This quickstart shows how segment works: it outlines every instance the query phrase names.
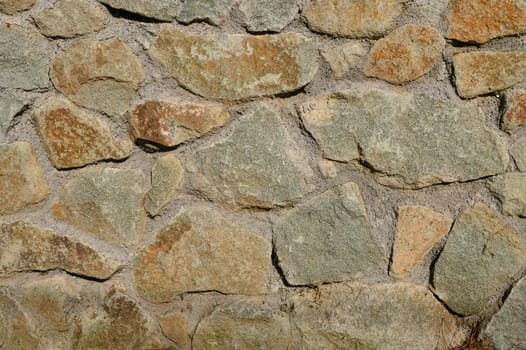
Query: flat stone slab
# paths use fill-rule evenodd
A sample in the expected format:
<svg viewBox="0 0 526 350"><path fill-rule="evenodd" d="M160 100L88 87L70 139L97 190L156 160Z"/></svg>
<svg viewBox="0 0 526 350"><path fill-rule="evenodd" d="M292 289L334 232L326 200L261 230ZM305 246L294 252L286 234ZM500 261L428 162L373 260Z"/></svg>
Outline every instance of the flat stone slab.
<svg viewBox="0 0 526 350"><path fill-rule="evenodd" d="M288 25L292 21L299 10L297 0L242 0L239 5L239 9L244 16L244 22L246 27L249 32L259 33L260 32L279 32Z"/></svg>
<svg viewBox="0 0 526 350"><path fill-rule="evenodd" d="M185 179L185 173L181 163L175 154L168 154L158 159L153 166L151 174L151 179L152 187L146 194L144 206L147 212L152 216L158 215L162 208L163 208L175 199L180 193L184 185Z"/></svg>
<svg viewBox="0 0 526 350"><path fill-rule="evenodd" d="M224 23L229 14L231 9L234 4L234 0L193 0L191 1L183 1L179 7L177 15L177 20L182 23L187 24L194 22L204 21L210 24L216 25L220 25Z"/></svg>

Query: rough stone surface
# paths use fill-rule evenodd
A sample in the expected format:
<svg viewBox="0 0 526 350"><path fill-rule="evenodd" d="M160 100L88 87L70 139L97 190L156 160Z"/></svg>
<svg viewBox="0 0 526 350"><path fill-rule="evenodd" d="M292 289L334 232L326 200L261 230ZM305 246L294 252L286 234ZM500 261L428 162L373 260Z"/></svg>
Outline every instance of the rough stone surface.
<svg viewBox="0 0 526 350"><path fill-rule="evenodd" d="M497 1L487 0L452 0L449 5L450 9L449 16L449 26L447 34L448 38L460 41L481 44L498 37L518 34L526 32L526 3L522 0L501 0Z"/></svg>
<svg viewBox="0 0 526 350"><path fill-rule="evenodd" d="M125 246L130 246L138 243L144 233L146 216L143 207L143 202L146 191L146 180L142 171L137 170L106 168L96 168L82 172L65 186L52 206L51 211L54 217L82 230L86 231L101 239Z"/></svg>
<svg viewBox="0 0 526 350"><path fill-rule="evenodd" d="M492 338L494 344L497 350L516 350L526 348L526 334L524 331L526 328L526 278L522 278L512 290L501 309L491 320L484 331L484 334Z"/></svg>
<svg viewBox="0 0 526 350"><path fill-rule="evenodd" d="M47 184L31 144L23 142L15 142L7 144L0 144L0 199L0 215L12 213L19 211L31 204L37 203L45 199L49 191Z"/></svg>
<svg viewBox="0 0 526 350"><path fill-rule="evenodd" d="M49 86L49 79L48 75L49 65L49 46L46 40L38 34L10 24L0 23L0 65L2 68L2 74L0 74L0 87L9 88L18 88L26 90L41 88L45 88Z"/></svg>
<svg viewBox="0 0 526 350"><path fill-rule="evenodd" d="M314 349L337 350L343 349L408 350L437 349L452 349L463 341L463 334L457 327L455 318L439 303L427 289L406 283L368 285L360 283L345 283L320 286L317 292L299 293L292 298L293 307L292 320L299 332L294 348L301 349Z"/></svg>
<svg viewBox="0 0 526 350"><path fill-rule="evenodd" d="M56 55L51 64L50 76L56 88L76 104L88 108L104 112L112 116L119 116L128 110L136 93L144 79L144 72L141 64L128 46L115 38L102 41L98 41L91 39L79 40Z"/></svg>
<svg viewBox="0 0 526 350"><path fill-rule="evenodd" d="M239 6L240 11L243 13L247 30L251 32L279 32L293 20L299 9L297 2L297 0L242 0Z"/></svg>
<svg viewBox="0 0 526 350"><path fill-rule="evenodd" d="M478 51L476 52L456 54L453 59L457 91L460 96L466 98L470 98L494 92L508 88L522 81L526 80L526 51L510 51L506 52L488 51Z"/></svg>
<svg viewBox="0 0 526 350"><path fill-rule="evenodd" d="M353 42L332 48L322 53L323 58L327 61L336 79L341 79L353 68L359 68L363 56L367 55L367 48L360 42Z"/></svg>
<svg viewBox="0 0 526 350"><path fill-rule="evenodd" d="M172 103L160 101L147 101L135 107L129 114L130 132L134 140L140 140L153 143L157 145L172 147L182 143L199 137L214 129L224 126L231 117L224 106L220 104Z"/></svg>
<svg viewBox="0 0 526 350"><path fill-rule="evenodd" d="M180 6L177 16L179 22L187 24L198 21L203 21L215 25L221 25L229 14L230 10L234 3L234 0L184 0Z"/></svg>
<svg viewBox="0 0 526 350"><path fill-rule="evenodd" d="M171 301L184 292L215 290L224 293L248 294L249 295L265 293L268 289L268 281L271 264L271 246L270 242L240 226L227 222L217 211L204 207L190 207L182 210L170 225L161 230L156 236L154 242L139 253L134 273L137 290L147 300L158 303Z"/></svg>
<svg viewBox="0 0 526 350"><path fill-rule="evenodd" d="M526 171L526 137L523 136L515 141L510 148L510 153L520 171Z"/></svg>
<svg viewBox="0 0 526 350"><path fill-rule="evenodd" d="M399 277L404 277L410 274L419 262L433 247L438 241L448 233L452 223L452 219L425 207L417 206L405 206L399 208L393 250L392 263L390 269L390 274Z"/></svg>
<svg viewBox="0 0 526 350"><path fill-rule="evenodd" d="M153 18L158 20L171 22L176 15L178 0L142 0L138 1L122 0L97 0L100 2L113 8L123 10L143 16Z"/></svg>
<svg viewBox="0 0 526 350"><path fill-rule="evenodd" d="M526 89L520 89L505 93L505 111L503 117L502 116L501 128L505 131L509 133L513 133L519 129L526 124Z"/></svg>
<svg viewBox="0 0 526 350"><path fill-rule="evenodd" d="M228 304L217 307L212 314L200 323L193 338L193 350L227 350L234 349L257 350L284 350L289 349L289 336L290 328L287 314L282 312L273 310L268 306L246 300L237 300Z"/></svg>
<svg viewBox="0 0 526 350"><path fill-rule="evenodd" d="M372 48L369 55L367 66L364 73L368 76L380 78L394 84L401 84L418 79L430 71L439 59L441 54L445 47L445 41L437 30L429 26L408 24L398 28L385 37L377 41Z"/></svg>
<svg viewBox="0 0 526 350"><path fill-rule="evenodd" d="M41 107L33 112L34 121L50 160L57 169L64 169L78 167L104 160L119 160L127 158L131 152L132 144L128 139L117 139L113 137L109 126L101 120L95 116L87 114L63 97L54 96L43 103Z"/></svg>
<svg viewBox="0 0 526 350"><path fill-rule="evenodd" d="M187 320L183 317L173 316L165 316L160 318L159 319L159 324L164 335L178 345L182 346L186 345L189 341Z"/></svg>
<svg viewBox="0 0 526 350"><path fill-rule="evenodd" d="M222 141L208 148L200 150L194 154L186 168L192 172L194 185L196 189L204 193L210 198L225 206L260 207L269 208L280 205L284 205L300 197L312 189L304 172L308 166L294 151L286 131L280 123L280 117L275 108L267 104L259 104L254 106L246 114L239 118L231 135Z"/></svg>
<svg viewBox="0 0 526 350"><path fill-rule="evenodd" d="M377 180L386 185L405 188L419 188L438 183L470 180L505 172L509 158L504 143L496 133L485 127L484 115L475 104L460 105L452 102L438 100L422 94L400 93L373 89L353 92L333 93L309 100L300 106L300 113L305 126L314 137L326 158L341 161L359 160L374 170Z"/></svg>
<svg viewBox="0 0 526 350"><path fill-rule="evenodd" d="M0 324L2 325L0 328L0 345L5 349L37 349L39 341L34 336L28 320L15 301L8 296L5 287L0 290Z"/></svg>
<svg viewBox="0 0 526 350"><path fill-rule="evenodd" d="M502 204L503 213L514 216L526 217L526 175L518 173L509 173L497 178L492 182L491 187L492 191L494 191Z"/></svg>
<svg viewBox="0 0 526 350"><path fill-rule="evenodd" d="M90 246L49 230L40 228L24 222L18 222L10 224L0 224L0 277L23 271L46 271L56 269L61 269L74 274L100 279L107 279L121 267L119 263L98 253Z"/></svg>
<svg viewBox="0 0 526 350"><path fill-rule="evenodd" d="M446 244L435 265L432 283L436 294L450 309L462 315L472 315L482 310L490 299L499 289L503 289L513 276L520 271L526 262L526 244L517 233L499 218L495 212L482 203L477 203L474 207L464 211L455 223Z"/></svg>
<svg viewBox="0 0 526 350"><path fill-rule="evenodd" d="M7 132L10 128L12 124L13 119L16 115L22 111L26 104L26 103L20 100L11 94L7 94L4 96L0 97L0 138L5 137Z"/></svg>
<svg viewBox="0 0 526 350"><path fill-rule="evenodd" d="M347 183L310 199L279 218L273 228L273 241L280 266L289 284L297 285L311 285L326 282L332 282L343 281L362 276L377 270L384 270L388 267L384 251L379 242L369 223L361 194L357 185L353 183Z"/></svg>
<svg viewBox="0 0 526 350"><path fill-rule="evenodd" d="M302 13L306 20L309 27L313 31L346 37L359 38L372 38L379 37L386 33L394 27L396 18L400 15L403 9L402 1L398 0L356 0L352 1L346 0L308 0L304 6Z"/></svg>
<svg viewBox="0 0 526 350"><path fill-rule="evenodd" d="M26 10L32 7L36 1L37 0L0 0L0 12L4 13L8 15L13 15L18 12Z"/></svg>
<svg viewBox="0 0 526 350"><path fill-rule="evenodd" d="M184 170L180 161L174 154L169 154L158 159L152 169L151 177L152 187L146 194L145 201L145 210L152 216L159 214L160 210L175 199L181 191L184 185Z"/></svg>
<svg viewBox="0 0 526 350"><path fill-rule="evenodd" d="M317 72L317 49L313 41L297 33L288 33L258 36L238 35L227 35L222 39L216 36L207 36L188 34L171 25L163 25L149 52L152 57L163 65L184 87L201 96L229 100L238 100L247 98L281 94L297 90L309 83Z"/></svg>

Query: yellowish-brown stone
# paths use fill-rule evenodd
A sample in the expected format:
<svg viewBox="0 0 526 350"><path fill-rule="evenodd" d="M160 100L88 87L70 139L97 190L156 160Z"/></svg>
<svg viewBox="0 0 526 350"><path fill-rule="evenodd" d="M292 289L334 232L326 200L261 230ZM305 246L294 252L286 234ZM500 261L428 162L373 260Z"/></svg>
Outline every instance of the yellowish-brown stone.
<svg viewBox="0 0 526 350"><path fill-rule="evenodd" d="M186 318L179 316L166 316L159 318L159 324L164 335L168 338L173 341L177 344L181 346L186 345L189 341L188 330L188 326Z"/></svg>
<svg viewBox="0 0 526 350"><path fill-rule="evenodd" d="M26 10L30 8L35 4L36 0L0 0L0 12L10 15L14 15L18 12Z"/></svg>

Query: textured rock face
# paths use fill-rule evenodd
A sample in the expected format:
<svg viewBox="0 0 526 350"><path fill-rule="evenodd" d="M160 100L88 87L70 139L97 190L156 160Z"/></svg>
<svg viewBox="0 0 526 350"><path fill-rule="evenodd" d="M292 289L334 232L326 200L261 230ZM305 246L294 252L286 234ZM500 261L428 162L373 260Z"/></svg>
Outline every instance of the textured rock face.
<svg viewBox="0 0 526 350"><path fill-rule="evenodd" d="M0 344L5 349L37 349L39 341L33 336L31 327L26 317L14 300L7 295L6 289L2 288L0 291L0 323L3 327L0 327Z"/></svg>
<svg viewBox="0 0 526 350"><path fill-rule="evenodd" d="M37 0L0 0L0 12L4 13L8 15L12 15L20 11L26 10L32 7L36 1Z"/></svg>
<svg viewBox="0 0 526 350"><path fill-rule="evenodd" d="M460 96L466 98L471 98L476 96L490 93L508 88L522 81L526 80L526 52L522 51L497 52L495 51L479 51L470 53L462 53L458 54L453 57L453 62L455 73L457 91Z"/></svg>
<svg viewBox="0 0 526 350"><path fill-rule="evenodd" d="M109 168L85 170L66 185L51 208L51 212L56 219L64 221L99 238L125 246L130 246L138 243L144 232L146 215L143 208L143 202L146 191L146 180L143 173L139 170L117 169Z"/></svg>
<svg viewBox="0 0 526 350"><path fill-rule="evenodd" d="M415 80L421 77L430 71L439 58L445 47L445 41L441 36L439 32L432 27L408 24L398 28L382 39L378 40L374 45L371 50L365 71L366 75L379 78L395 84L400 84Z"/></svg>
<svg viewBox="0 0 526 350"><path fill-rule="evenodd" d="M181 163L174 154L169 154L158 159L154 165L152 171L151 176L152 188L146 193L145 204L145 210L152 216L157 215L161 209L174 200L178 196L182 189L184 184L184 170Z"/></svg>
<svg viewBox="0 0 526 350"><path fill-rule="evenodd" d="M503 130L509 133L513 133L522 127L526 122L526 89L520 89L519 90L511 91L505 94L505 105L506 107L505 112L502 118L501 127Z"/></svg>
<svg viewBox="0 0 526 350"><path fill-rule="evenodd" d="M384 252L369 223L362 197L357 185L353 183L347 183L312 198L279 218L276 222L273 229L273 240L280 265L288 282L294 285L310 285L325 282L345 281L383 269L387 269L387 263Z"/></svg>
<svg viewBox="0 0 526 350"><path fill-rule="evenodd" d="M184 87L201 96L229 100L237 100L279 94L297 90L310 82L317 71L317 50L313 41L297 33L258 36L236 35L228 35L223 39L213 36L202 36L185 33L170 25L163 25L149 52L152 57L163 65Z"/></svg>
<svg viewBox="0 0 526 350"><path fill-rule="evenodd" d="M291 299L295 306L292 315L292 319L299 333L295 346L300 349L325 349L330 350L351 349L400 350L449 349L461 343L464 337L457 327L455 319L433 296L427 289L413 285L403 283L367 285L360 283L346 283L320 286L317 293L298 294Z"/></svg>
<svg viewBox="0 0 526 350"><path fill-rule="evenodd" d="M200 323L193 338L193 349L200 350L225 350L234 349L257 350L284 350L289 349L289 336L290 328L288 319L286 314L282 312L276 312L266 305L259 305L247 300L238 300L228 304L217 307L212 314Z"/></svg>
<svg viewBox="0 0 526 350"><path fill-rule="evenodd" d="M62 269L74 274L100 279L107 279L121 267L119 263L103 256L87 245L58 234L52 231L44 229L22 222L10 224L0 224L0 277L23 271L46 271L56 269Z"/></svg>
<svg viewBox="0 0 526 350"><path fill-rule="evenodd" d="M454 0L450 2L449 25L447 37L455 40L480 44L484 43L494 38L510 35L520 34L526 32L526 4L521 0L501 0L497 1L485 0Z"/></svg>
<svg viewBox="0 0 526 350"><path fill-rule="evenodd" d="M18 99L11 94L7 94L4 96L0 97L0 138L5 137L7 132L11 126L12 121L15 116L22 111L26 104L22 101Z"/></svg>
<svg viewBox="0 0 526 350"><path fill-rule="evenodd" d="M336 79L341 79L353 68L359 68L362 57L367 54L367 48L361 42L355 42L353 43L345 44L328 50L322 53L323 58L329 63L330 67L333 72Z"/></svg>
<svg viewBox="0 0 526 350"><path fill-rule="evenodd" d="M211 24L218 25L222 24L225 20L229 13L231 8L234 4L234 0L194 0L190 1L183 1L179 8L177 16L178 21L186 24L198 21L205 21Z"/></svg>
<svg viewBox="0 0 526 350"><path fill-rule="evenodd" d="M512 277L519 272L526 262L526 244L519 235L504 223L495 212L482 203L478 203L472 208L468 209L456 220L447 242L435 265L433 279L433 283L436 295L454 311L462 315L472 315L482 310L489 300L499 289L505 287Z"/></svg>
<svg viewBox="0 0 526 350"><path fill-rule="evenodd" d="M128 158L133 144L129 140L117 139L113 137L109 126L98 118L82 111L66 99L61 97L51 97L38 109L33 112L33 120L48 154L50 160L56 168L63 169L79 167L102 160L118 160Z"/></svg>
<svg viewBox="0 0 526 350"><path fill-rule="evenodd" d="M280 122L280 116L273 106L265 104L257 104L238 120L231 135L223 141L195 153L187 167L192 173L195 188L204 193L210 198L225 206L260 207L269 208L279 205L284 205L303 195L312 189L305 174L307 165L293 149L289 137Z"/></svg>
<svg viewBox="0 0 526 350"><path fill-rule="evenodd" d="M526 171L526 137L523 136L515 141L510 148L510 153L520 171Z"/></svg>
<svg viewBox="0 0 526 350"><path fill-rule="evenodd" d="M504 213L515 216L526 217L526 176L518 173L508 173L501 177L495 179L491 185L491 189L495 192L502 204L502 209Z"/></svg>
<svg viewBox="0 0 526 350"><path fill-rule="evenodd" d="M279 32L290 23L298 12L299 8L296 0L242 0L239 7L245 18L245 24L248 31L253 32Z"/></svg>
<svg viewBox="0 0 526 350"><path fill-rule="evenodd" d="M159 319L159 324L164 335L168 338L173 341L178 345L182 346L186 345L189 341L188 332L188 327L186 319L184 317L170 316L165 316L160 318Z"/></svg>
<svg viewBox="0 0 526 350"><path fill-rule="evenodd" d="M249 294L249 295L266 293L271 263L271 245L267 240L237 225L228 222L216 211L203 207L190 207L179 213L171 225L167 226L158 233L153 243L139 253L134 273L137 289L142 296L150 301L158 303L171 301L184 292L215 290L224 293Z"/></svg>
<svg viewBox="0 0 526 350"><path fill-rule="evenodd" d="M0 144L0 199L0 215L13 213L23 209L29 205L42 201L47 195L49 190L41 168L36 158L33 148L29 143L21 142L15 142L8 144Z"/></svg>
<svg viewBox="0 0 526 350"><path fill-rule="evenodd" d="M175 16L177 9L178 0L142 0L138 1L122 0L97 0L100 2L113 8L124 10L128 12L135 13L145 17L153 18L162 21L172 21Z"/></svg>
<svg viewBox="0 0 526 350"><path fill-rule="evenodd" d="M231 117L223 105L219 104L171 103L160 101L147 101L135 107L129 114L130 132L132 136L135 140L141 140L163 146L172 147L189 140L197 138L205 134L214 129L224 126Z"/></svg>
<svg viewBox="0 0 526 350"><path fill-rule="evenodd" d="M309 27L314 31L324 33L341 36L356 38L372 38L381 36L390 30L394 27L396 18L401 14L403 8L401 0L356 0L352 1L346 0L308 0L304 6L303 13Z"/></svg>
<svg viewBox="0 0 526 350"><path fill-rule="evenodd" d="M81 106L103 112L113 116L119 116L128 110L136 93L144 79L144 72L141 64L128 46L114 38L103 41L98 41L91 39L83 39L68 47L54 57L51 65L50 76L56 88L75 103Z"/></svg>
<svg viewBox="0 0 526 350"><path fill-rule="evenodd" d="M305 126L314 137L326 158L341 161L360 160L376 171L377 180L386 185L405 188L419 188L442 182L465 181L503 172L508 164L508 155L505 146L499 136L485 127L483 114L475 105L469 104L461 105L450 102L436 100L425 95L415 95L408 93L398 93L379 90L361 90L363 91L335 93L309 100L300 106L300 113Z"/></svg>

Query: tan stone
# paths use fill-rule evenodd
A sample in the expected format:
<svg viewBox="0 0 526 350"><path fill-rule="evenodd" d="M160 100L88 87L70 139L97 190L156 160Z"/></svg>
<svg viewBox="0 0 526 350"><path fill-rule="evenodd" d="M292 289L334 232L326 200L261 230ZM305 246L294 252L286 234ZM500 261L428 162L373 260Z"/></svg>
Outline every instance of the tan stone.
<svg viewBox="0 0 526 350"><path fill-rule="evenodd" d="M240 226L230 223L217 212L206 207L193 207L183 209L176 217L171 225L167 226L158 233L153 243L140 252L136 261L134 273L137 290L145 299L157 303L168 302L185 292L214 290L224 293L235 293L252 295L265 293L268 289L268 281L271 264L271 245L269 241Z"/></svg>
<svg viewBox="0 0 526 350"><path fill-rule="evenodd" d="M505 94L505 111L503 117L502 116L501 128L505 131L509 133L513 133L519 129L526 124L526 89L521 89L519 90L511 91Z"/></svg>
<svg viewBox="0 0 526 350"><path fill-rule="evenodd" d="M482 44L494 38L510 35L520 34L526 32L526 3L522 0L453 0L448 3L450 8L449 19L448 38L461 41Z"/></svg>
<svg viewBox="0 0 526 350"><path fill-rule="evenodd" d="M377 41L372 48L369 55L367 66L364 73L368 76L380 78L394 84L400 84L415 80L429 72L439 59L441 54L445 47L445 41L437 30L429 26L425 26L408 24L398 28L385 37Z"/></svg>
<svg viewBox="0 0 526 350"><path fill-rule="evenodd" d="M518 139L514 142L510 148L510 153L517 166L517 168L521 171L526 172L526 136L523 136Z"/></svg>
<svg viewBox="0 0 526 350"><path fill-rule="evenodd" d="M129 114L130 132L134 140L140 140L157 144L163 146L172 147L189 140L197 138L205 134L214 129L224 126L231 116L222 104L173 103L158 101L147 101L135 107Z"/></svg>
<svg viewBox="0 0 526 350"><path fill-rule="evenodd" d="M37 0L0 0L0 12L10 15L14 15L17 12L26 10L32 7L36 1Z"/></svg>
<svg viewBox="0 0 526 350"><path fill-rule="evenodd" d="M33 112L33 118L49 158L56 168L63 169L79 167L103 160L120 160L128 157L131 151L132 143L127 139L117 139L113 137L109 126L95 116L87 114L63 97L56 96L49 99L38 109Z"/></svg>
<svg viewBox="0 0 526 350"><path fill-rule="evenodd" d="M10 224L0 224L0 276L10 275L17 272L30 271L47 271L55 269L61 269L74 274L100 279L107 279L122 266L116 260L103 256L86 244L77 241L49 230L45 229L23 222L17 222Z"/></svg>
<svg viewBox="0 0 526 350"><path fill-rule="evenodd" d="M3 288L0 291L0 345L4 349L8 350L29 349L37 349L39 344L38 340L34 335L27 318L20 309L16 302L7 295L7 290Z"/></svg>
<svg viewBox="0 0 526 350"><path fill-rule="evenodd" d="M142 65L128 46L115 38L102 41L97 41L90 38L78 41L57 54L51 63L50 76L55 87L73 102L84 107L104 112L112 116L119 116L128 110L136 94L145 77Z"/></svg>
<svg viewBox="0 0 526 350"><path fill-rule="evenodd" d="M512 86L522 81L526 80L526 51L510 51L506 52L486 51L479 51L468 53L461 53L454 56L453 60L457 89L458 94L462 97L469 98L502 90Z"/></svg>
<svg viewBox="0 0 526 350"><path fill-rule="evenodd" d="M377 37L381 36L393 28L396 19L401 13L403 9L402 1L398 0L308 0L304 6L303 13L309 27L313 31L335 35L356 38L373 37Z"/></svg>
<svg viewBox="0 0 526 350"><path fill-rule="evenodd" d="M493 182L490 185L491 190L494 192L502 204L502 209L505 214L515 216L526 217L526 175L519 173L508 173L500 177L495 178Z"/></svg>
<svg viewBox="0 0 526 350"><path fill-rule="evenodd" d="M366 55L367 51L366 47L361 42L354 42L332 48L322 53L323 58L328 62L330 67L333 72L336 79L341 79L353 68L359 68L362 57Z"/></svg>
<svg viewBox="0 0 526 350"><path fill-rule="evenodd" d="M400 207L398 213L398 218L396 228L395 239L393 249L392 263L390 269L391 275L398 277L404 277L410 274L419 262L433 247L438 241L448 233L452 223L452 219L448 217L433 211L425 207L416 206L412 207Z"/></svg>
<svg viewBox="0 0 526 350"><path fill-rule="evenodd" d="M323 159L318 162L318 168L324 178L333 178L337 176L338 172L338 170L335 164L335 162L329 160Z"/></svg>
<svg viewBox="0 0 526 350"><path fill-rule="evenodd" d="M146 193L145 204L145 208L148 213L153 216L157 215L160 211L163 208L177 197L181 191L184 185L185 174L181 163L175 155L176 154L169 154L158 159L152 169L152 188Z"/></svg>
<svg viewBox="0 0 526 350"><path fill-rule="evenodd" d="M188 326L186 318L182 317L174 316L165 316L159 318L159 324L164 335L177 344L181 346L186 345L189 341L188 330Z"/></svg>
<svg viewBox="0 0 526 350"><path fill-rule="evenodd" d="M12 213L23 209L31 204L37 203L45 199L49 191L48 187L32 146L28 143L22 142L16 142L8 144L0 144L0 199L0 215Z"/></svg>
<svg viewBox="0 0 526 350"><path fill-rule="evenodd" d="M195 93L204 97L231 100L236 100L280 94L297 90L311 81L318 69L317 57L318 53L315 42L298 33L288 33L256 36L244 35L208 36L196 35L183 32L171 25L163 25L149 52L151 57L158 61L177 79L180 84Z"/></svg>

